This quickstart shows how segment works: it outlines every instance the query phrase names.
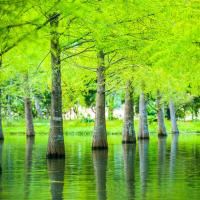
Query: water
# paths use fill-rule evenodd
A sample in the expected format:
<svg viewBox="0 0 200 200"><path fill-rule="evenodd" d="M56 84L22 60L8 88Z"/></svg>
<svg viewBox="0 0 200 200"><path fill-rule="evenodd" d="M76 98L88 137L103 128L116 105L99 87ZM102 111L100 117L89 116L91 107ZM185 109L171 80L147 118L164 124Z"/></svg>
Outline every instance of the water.
<svg viewBox="0 0 200 200"><path fill-rule="evenodd" d="M194 200L199 199L200 193L200 137L196 134L190 135L181 135L177 138L170 135L166 138L160 139L156 137L151 137L150 141L139 141L136 146L132 145L121 145L121 136L109 136L109 151L91 151L91 137L79 137L71 136L65 137L66 147L66 160L46 160L45 156L47 143L47 136L41 135L37 135L35 140L27 140L22 136L15 135L9 136L5 139L4 143L0 143L0 161L2 168L2 174L0 174L0 199L6 200L7 199L35 199L53 199L57 200L62 199L79 200L83 199L92 200L97 199L102 200L109 199L113 200L130 199L150 199L154 200L159 199L165 200L190 199Z"/></svg>

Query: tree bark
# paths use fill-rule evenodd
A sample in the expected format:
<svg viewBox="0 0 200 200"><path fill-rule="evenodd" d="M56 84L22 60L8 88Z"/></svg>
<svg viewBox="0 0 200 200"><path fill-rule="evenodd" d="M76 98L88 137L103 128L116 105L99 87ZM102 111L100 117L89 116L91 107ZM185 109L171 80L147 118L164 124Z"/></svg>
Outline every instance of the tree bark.
<svg viewBox="0 0 200 200"><path fill-rule="evenodd" d="M157 95L157 102L156 100L157 106L157 112L158 128L158 136L167 136L167 133L165 125L164 116L163 107L161 103L161 99L162 99L160 92L158 90Z"/></svg>
<svg viewBox="0 0 200 200"><path fill-rule="evenodd" d="M145 98L145 94L143 92L140 94L139 105L139 132L138 139L149 139L149 132L148 127L147 116L146 103Z"/></svg>
<svg viewBox="0 0 200 200"><path fill-rule="evenodd" d="M60 53L59 38L57 30L58 26L59 20L58 21L59 16L56 12L50 16L51 38L51 57L52 77L52 81L51 102L51 115L50 132L48 141L47 158L64 158L65 156L64 138L63 133L63 128L62 107L62 100L61 79L61 68Z"/></svg>
<svg viewBox="0 0 200 200"><path fill-rule="evenodd" d="M30 96L30 90L29 85L28 74L29 73L25 74L25 95L24 99L25 113L26 129L26 136L29 137L35 136L33 121L32 110L32 104Z"/></svg>
<svg viewBox="0 0 200 200"><path fill-rule="evenodd" d="M135 143L136 141L136 139L134 127L134 117L133 100L133 89L130 81L127 81L126 89L125 100L124 117L124 123L123 132L122 143Z"/></svg>
<svg viewBox="0 0 200 200"><path fill-rule="evenodd" d="M25 111L26 127L26 136L28 137L35 136L33 121L32 110L32 106L31 99L29 97L25 97L24 100L25 107Z"/></svg>
<svg viewBox="0 0 200 200"><path fill-rule="evenodd" d="M104 151L93 151L93 163L95 172L96 180L96 188L97 192L98 200L103 200L107 199L106 190L106 173L107 167L108 151L106 150L102 150Z"/></svg>
<svg viewBox="0 0 200 200"><path fill-rule="evenodd" d="M2 91L0 87L0 140L4 140L3 130L2 123ZM1 70L2 62L2 56L0 56L0 68Z"/></svg>
<svg viewBox="0 0 200 200"><path fill-rule="evenodd" d="M176 113L174 103L171 99L169 103L170 115L172 129L172 133L174 134L178 134L179 132L176 119Z"/></svg>
<svg viewBox="0 0 200 200"><path fill-rule="evenodd" d="M96 105L96 110L95 123L94 132L93 136L92 149L106 149L108 148L107 141L106 125L105 110L105 73L104 56L104 52L101 50L98 54L99 66L97 70L97 86Z"/></svg>

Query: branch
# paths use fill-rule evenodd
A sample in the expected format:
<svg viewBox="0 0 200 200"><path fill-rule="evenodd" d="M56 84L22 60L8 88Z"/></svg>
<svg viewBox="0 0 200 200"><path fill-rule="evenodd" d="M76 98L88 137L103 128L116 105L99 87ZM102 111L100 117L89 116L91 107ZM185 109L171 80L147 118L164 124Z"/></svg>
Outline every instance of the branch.
<svg viewBox="0 0 200 200"><path fill-rule="evenodd" d="M94 46L95 45L88 47L81 51L74 54L68 56L62 59L61 61L63 61L69 58L76 56L85 52L89 49L93 48Z"/></svg>

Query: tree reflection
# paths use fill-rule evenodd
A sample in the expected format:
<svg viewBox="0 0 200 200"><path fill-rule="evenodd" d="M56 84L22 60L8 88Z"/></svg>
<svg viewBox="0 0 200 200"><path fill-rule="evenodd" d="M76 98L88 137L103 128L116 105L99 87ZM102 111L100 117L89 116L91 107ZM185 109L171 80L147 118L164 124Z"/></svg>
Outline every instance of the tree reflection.
<svg viewBox="0 0 200 200"><path fill-rule="evenodd" d="M136 145L134 144L123 144L123 148L124 162L124 167L126 182L127 185L128 199L130 199L130 200L135 198L135 164L135 159Z"/></svg>
<svg viewBox="0 0 200 200"><path fill-rule="evenodd" d="M170 174L171 176L174 172L175 164L176 160L176 156L178 148L178 140L179 134L173 134L172 137L171 145L170 160Z"/></svg>
<svg viewBox="0 0 200 200"><path fill-rule="evenodd" d="M61 200L63 199L63 195L64 179L65 163L65 159L49 159L47 160L48 172L50 181L51 189L52 200Z"/></svg>
<svg viewBox="0 0 200 200"><path fill-rule="evenodd" d="M149 140L139 140L139 149L140 165L140 175L142 191L142 196L144 200L146 198L147 184L148 168L148 154Z"/></svg>
<svg viewBox="0 0 200 200"><path fill-rule="evenodd" d="M28 199L30 191L30 187L32 167L32 154L35 140L34 137L27 137L26 144L26 152L25 156L26 156L25 160L25 164L24 181L24 189L25 199Z"/></svg>
<svg viewBox="0 0 200 200"><path fill-rule="evenodd" d="M159 137L158 140L158 183L160 187L162 180L163 176L165 173L165 165L166 149L166 139L168 138L164 137Z"/></svg>
<svg viewBox="0 0 200 200"><path fill-rule="evenodd" d="M96 185L97 195L99 200L105 200L107 199L106 188L106 173L107 167L108 151L106 150L96 150L94 151L93 152L93 163L95 172L96 180Z"/></svg>

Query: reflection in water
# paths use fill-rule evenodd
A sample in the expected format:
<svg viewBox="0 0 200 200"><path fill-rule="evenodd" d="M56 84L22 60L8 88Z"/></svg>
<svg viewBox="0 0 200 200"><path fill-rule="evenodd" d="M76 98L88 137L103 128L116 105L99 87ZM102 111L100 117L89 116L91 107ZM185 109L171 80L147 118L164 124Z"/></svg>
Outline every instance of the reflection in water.
<svg viewBox="0 0 200 200"><path fill-rule="evenodd" d="M148 167L148 154L149 140L140 140L138 141L139 145L139 149L140 165L140 175L142 191L142 196L144 200L146 196L147 187L147 183Z"/></svg>
<svg viewBox="0 0 200 200"><path fill-rule="evenodd" d="M135 198L135 161L134 163L135 158L136 146L135 144L123 144L123 148L124 162L124 168L126 180L128 196L128 199L130 200Z"/></svg>
<svg viewBox="0 0 200 200"><path fill-rule="evenodd" d="M0 140L0 176L2 172L2 154L3 146L3 142L4 141Z"/></svg>
<svg viewBox="0 0 200 200"><path fill-rule="evenodd" d="M165 174L165 164L166 148L166 137L159 137L158 140L158 183L160 187L162 180L162 179Z"/></svg>
<svg viewBox="0 0 200 200"><path fill-rule="evenodd" d="M105 200L107 199L106 190L106 173L107 167L108 151L106 150L96 150L94 151L93 152L93 163L95 172L96 180L96 187L98 198L100 200Z"/></svg>
<svg viewBox="0 0 200 200"><path fill-rule="evenodd" d="M30 191L30 187L32 170L31 171L32 165L32 154L34 143L34 137L27 137L26 146L26 152L25 156L26 156L25 160L25 164L24 179L24 188L25 194L24 192L25 198L23 199L28 199Z"/></svg>
<svg viewBox="0 0 200 200"><path fill-rule="evenodd" d="M65 161L65 159L49 159L47 160L48 172L51 186L51 190L52 200L61 200L63 199L63 195L64 179Z"/></svg>
<svg viewBox="0 0 200 200"><path fill-rule="evenodd" d="M3 184L2 177L3 179L2 174L2 157L3 145L3 141L0 141L0 195L3 191Z"/></svg>
<svg viewBox="0 0 200 200"><path fill-rule="evenodd" d="M176 156L178 148L178 140L179 134L173 134L172 137L171 145L170 160L170 174L171 176L174 172L175 164L176 160Z"/></svg>

